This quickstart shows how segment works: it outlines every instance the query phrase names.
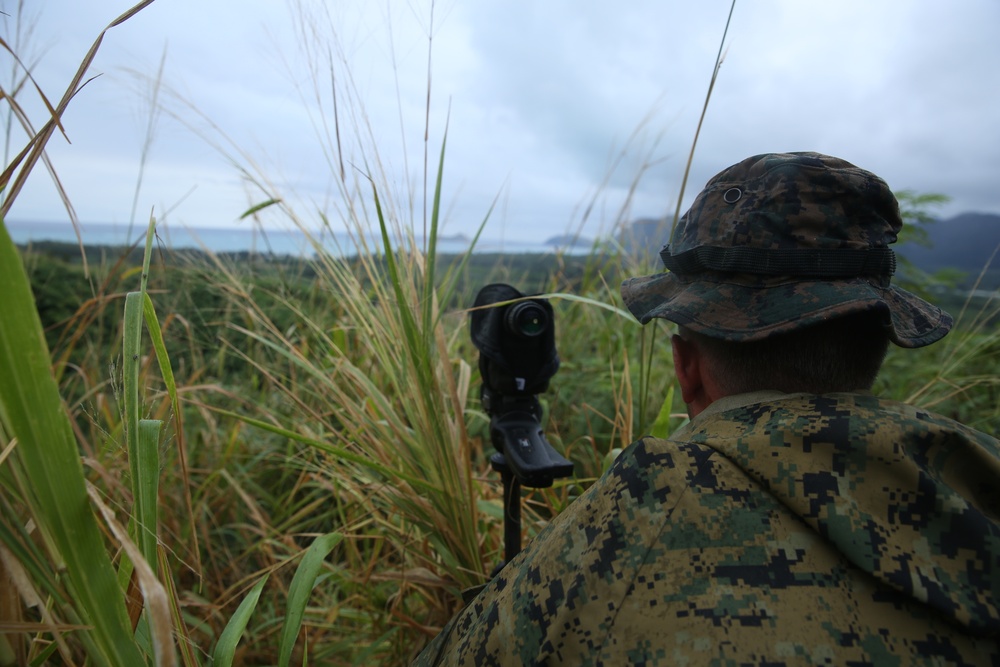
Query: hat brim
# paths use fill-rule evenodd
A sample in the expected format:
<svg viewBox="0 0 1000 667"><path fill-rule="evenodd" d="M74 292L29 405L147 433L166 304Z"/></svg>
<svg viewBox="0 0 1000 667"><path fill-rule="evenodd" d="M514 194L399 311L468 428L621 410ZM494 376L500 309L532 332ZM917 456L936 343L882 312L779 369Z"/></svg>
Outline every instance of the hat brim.
<svg viewBox="0 0 1000 667"><path fill-rule="evenodd" d="M942 338L951 328L952 318L943 310L898 287L879 285L877 280L858 278L843 280L809 280L782 278L754 279L750 284L730 276L707 280L705 275L684 279L677 274L666 272L649 276L629 279L622 284L621 291L625 304L642 325L654 318L663 318L714 338L726 340L748 342L799 329L847 314L871 310L887 312L890 340L900 347L913 348L928 345Z"/></svg>

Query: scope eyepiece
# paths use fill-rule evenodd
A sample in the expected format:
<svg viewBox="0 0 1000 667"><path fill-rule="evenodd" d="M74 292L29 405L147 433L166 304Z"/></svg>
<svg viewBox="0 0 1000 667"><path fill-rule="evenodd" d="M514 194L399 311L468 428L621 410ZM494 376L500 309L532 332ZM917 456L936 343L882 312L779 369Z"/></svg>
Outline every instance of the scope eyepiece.
<svg viewBox="0 0 1000 667"><path fill-rule="evenodd" d="M539 304L529 301L524 301L511 305L507 310L504 320L505 327L512 334L526 338L536 337L544 333L549 326L549 317L547 313Z"/></svg>

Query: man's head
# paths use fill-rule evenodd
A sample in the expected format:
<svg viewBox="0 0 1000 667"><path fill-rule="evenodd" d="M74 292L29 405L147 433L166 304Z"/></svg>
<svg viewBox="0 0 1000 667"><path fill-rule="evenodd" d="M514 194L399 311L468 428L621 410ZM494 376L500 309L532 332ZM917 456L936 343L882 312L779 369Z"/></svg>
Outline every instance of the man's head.
<svg viewBox="0 0 1000 667"><path fill-rule="evenodd" d="M949 331L952 319L940 309L891 284L896 259L888 246L895 241L902 224L896 199L884 180L843 160L815 153L762 154L742 161L712 178L676 227L671 241L660 253L668 272L627 280L621 287L626 305L643 324L656 317L670 320L698 338L751 344L805 330L820 330L830 322L846 316L868 323L857 335L868 338L882 330L888 340L902 347L918 347L935 342Z"/></svg>

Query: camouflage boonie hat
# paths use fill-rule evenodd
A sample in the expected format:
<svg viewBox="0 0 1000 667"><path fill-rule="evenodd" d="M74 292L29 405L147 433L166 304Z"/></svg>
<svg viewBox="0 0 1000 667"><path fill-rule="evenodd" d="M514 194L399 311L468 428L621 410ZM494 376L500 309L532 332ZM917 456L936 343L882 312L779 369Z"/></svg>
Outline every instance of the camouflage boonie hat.
<svg viewBox="0 0 1000 667"><path fill-rule="evenodd" d="M895 270L895 255L887 246L895 241L902 224L897 201L884 180L841 159L811 152L754 155L713 177L677 225L670 243L659 253L668 271L625 281L620 289L627 307L644 324L654 318L664 318L710 337L734 341L755 341L851 313L872 310L884 312L890 340L902 347L920 347L937 341L949 331L953 320L946 312L889 282Z"/></svg>

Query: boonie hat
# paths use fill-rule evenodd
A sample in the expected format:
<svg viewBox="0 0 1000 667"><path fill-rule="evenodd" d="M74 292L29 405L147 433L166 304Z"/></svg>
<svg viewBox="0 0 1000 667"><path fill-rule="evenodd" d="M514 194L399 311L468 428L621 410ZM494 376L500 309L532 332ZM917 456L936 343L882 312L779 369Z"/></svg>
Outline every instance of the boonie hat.
<svg viewBox="0 0 1000 667"><path fill-rule="evenodd" d="M889 244L895 242L902 225L897 201L884 180L841 159L811 152L756 155L732 166L713 177L678 222L672 237L660 254L667 272L626 280L620 289L626 305L642 324L660 317L716 339L750 342L802 328L846 314L870 310L884 312L890 340L904 348L922 347L940 339L950 330L953 318L937 307L890 283L897 262Z"/></svg>

